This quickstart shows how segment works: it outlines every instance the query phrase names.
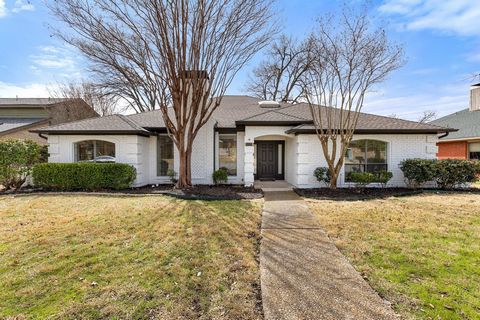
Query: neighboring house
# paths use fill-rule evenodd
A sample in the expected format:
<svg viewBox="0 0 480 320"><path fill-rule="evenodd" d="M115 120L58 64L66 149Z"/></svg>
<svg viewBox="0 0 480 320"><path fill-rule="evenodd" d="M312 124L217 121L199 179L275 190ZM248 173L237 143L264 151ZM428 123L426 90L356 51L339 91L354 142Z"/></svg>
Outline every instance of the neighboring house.
<svg viewBox="0 0 480 320"><path fill-rule="evenodd" d="M95 117L99 115L84 101L80 99L65 99L43 98L0 98L0 140L13 139L28 139L33 140L41 144L47 144L47 140L29 131L38 128L44 127L47 125L52 125Z"/></svg>
<svg viewBox="0 0 480 320"><path fill-rule="evenodd" d="M440 138L438 144L438 151L437 155L438 159L480 159L480 83L471 86L470 93L470 104L469 108L456 112L431 122L433 124L441 126L453 127L459 130L451 133Z"/></svg>
<svg viewBox="0 0 480 320"><path fill-rule="evenodd" d="M194 144L192 158L192 181L196 184L211 184L213 170L223 167L228 169L230 183L252 185L256 179L271 179L284 180L297 187L304 188L320 186L313 175L314 168L327 165L314 129L308 104L263 103L257 98L245 96L224 96L220 105L206 125L200 130ZM115 115L53 126L33 131L48 135L50 162L64 162L89 161L105 157L133 165L137 171L136 185L169 183L168 170L172 169L178 172L178 154L166 132L161 112L157 110L133 115ZM348 171L365 171L388 170L394 174L390 186L404 186L404 179L398 164L405 158L435 158L437 150L437 135L453 130L433 125L361 113L353 141L347 153L346 163L339 178L339 185L348 185Z"/></svg>

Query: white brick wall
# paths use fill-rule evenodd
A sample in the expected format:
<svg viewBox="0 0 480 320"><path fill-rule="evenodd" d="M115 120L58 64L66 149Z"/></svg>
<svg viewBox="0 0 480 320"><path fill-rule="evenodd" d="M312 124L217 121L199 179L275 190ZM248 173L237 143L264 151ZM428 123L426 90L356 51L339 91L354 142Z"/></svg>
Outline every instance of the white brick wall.
<svg viewBox="0 0 480 320"><path fill-rule="evenodd" d="M389 181L389 186L405 186L403 174L399 168L399 164L402 160L412 158L427 158L434 159L436 156L436 146L437 136L433 134L432 135L418 134L397 134L395 135L355 135L353 140L370 139L383 141L387 142L387 156L388 170L393 173L393 178ZM297 160L298 172L298 180L296 186L302 188L319 187L320 185L313 176L313 172L316 167L326 167L327 165L320 144L316 135L298 135L298 156ZM342 170L338 182L340 186L349 186L344 181L344 171Z"/></svg>
<svg viewBox="0 0 480 320"><path fill-rule="evenodd" d="M228 178L230 183L242 183L252 186L255 166L254 161L254 147L245 145L260 139L285 140L285 180L298 187L306 188L321 186L313 176L314 168L326 165L317 135L288 135L284 133L290 127L258 127L246 127L245 132L237 132L237 176ZM117 162L133 165L137 170L136 186L151 184L169 183L169 177L156 177L157 136L143 137L131 135L50 135L48 140L49 144L50 162L74 162L74 142L86 140L103 140L115 143ZM390 182L390 186L404 186L403 174L398 166L403 159L412 158L435 158L437 150L436 143L438 136L421 134L403 135L356 135L353 140L368 139L380 140L388 143L387 158L389 171L393 172L393 177ZM200 131L195 141L192 159L192 181L196 184L211 184L214 167L214 153L216 158L215 163L218 168L218 136L216 140L215 153L213 144L214 124L211 120ZM174 153L174 167L177 172L179 167L177 149ZM339 185L345 185L343 169L339 179Z"/></svg>

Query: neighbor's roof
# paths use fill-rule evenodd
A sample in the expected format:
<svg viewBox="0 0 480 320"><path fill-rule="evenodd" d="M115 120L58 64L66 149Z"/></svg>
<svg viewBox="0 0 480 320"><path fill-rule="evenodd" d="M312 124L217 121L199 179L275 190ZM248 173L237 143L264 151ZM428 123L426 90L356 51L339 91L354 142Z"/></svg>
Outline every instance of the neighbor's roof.
<svg viewBox="0 0 480 320"><path fill-rule="evenodd" d="M261 99L245 96L223 96L220 105L213 114L212 118L216 123L217 128L234 128L249 125L276 125L293 126L289 133L305 133L314 131L312 118L309 106L305 103L293 104L281 103L279 108L261 108L258 103ZM65 134L100 133L116 133L121 132L126 133L145 134L150 132L146 130L160 129L165 127L161 111L157 110L126 116L112 116L85 120L44 128L33 132ZM431 124L421 124L416 122L362 113L359 117L357 132L361 131L373 133L434 133L451 131L454 129L446 128Z"/></svg>
<svg viewBox="0 0 480 320"><path fill-rule="evenodd" d="M21 106L28 107L41 107L58 103L68 100L69 99L57 98L0 98L0 107L8 107L13 106L17 107Z"/></svg>
<svg viewBox="0 0 480 320"><path fill-rule="evenodd" d="M149 131L143 128L126 116L122 115L113 115L109 116L92 118L52 126L35 130L31 132L44 133L69 134L129 134L142 135L147 136L152 134Z"/></svg>
<svg viewBox="0 0 480 320"><path fill-rule="evenodd" d="M0 118L0 135L11 131L20 129L23 127L29 127L35 124L39 124L50 121L48 120L50 119L28 118Z"/></svg>
<svg viewBox="0 0 480 320"><path fill-rule="evenodd" d="M443 126L453 127L459 129L457 132L453 132L440 140L456 140L461 139L476 138L480 137L480 111L470 111L468 108L451 114L433 121L431 123L436 125Z"/></svg>

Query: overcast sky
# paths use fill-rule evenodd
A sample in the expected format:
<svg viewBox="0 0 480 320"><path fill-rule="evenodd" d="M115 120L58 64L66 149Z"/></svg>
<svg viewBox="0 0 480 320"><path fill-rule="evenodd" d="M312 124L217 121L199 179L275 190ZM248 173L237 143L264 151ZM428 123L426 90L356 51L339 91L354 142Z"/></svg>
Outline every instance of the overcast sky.
<svg viewBox="0 0 480 320"><path fill-rule="evenodd" d="M402 118L415 119L425 110L434 110L443 115L466 108L468 104L468 86L473 82L472 75L480 72L480 7L475 0L378 0L372 2L372 13L378 21L387 22L389 37L405 46L408 63L370 94L363 111L384 115L396 114ZM73 80L88 76L85 72L85 63L76 52L51 36L47 24L55 22L41 0L0 0L0 97L37 97L48 96L46 86L55 82ZM301 38L312 29L316 17L341 5L345 1L311 0L279 0L276 8L277 18L286 34ZM250 70L263 57L261 52L239 75L227 92L231 94L247 94L244 89Z"/></svg>

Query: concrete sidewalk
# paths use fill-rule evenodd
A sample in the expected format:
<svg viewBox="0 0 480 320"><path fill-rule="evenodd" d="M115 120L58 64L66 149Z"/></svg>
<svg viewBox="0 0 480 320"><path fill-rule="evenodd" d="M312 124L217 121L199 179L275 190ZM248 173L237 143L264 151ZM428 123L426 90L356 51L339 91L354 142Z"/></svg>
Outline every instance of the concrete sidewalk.
<svg viewBox="0 0 480 320"><path fill-rule="evenodd" d="M304 201L292 191L280 191L278 192L265 192L265 202L262 219L262 238L260 254L261 284L264 313L267 320L314 319L398 319L391 308L365 281L340 252L322 229Z"/></svg>

